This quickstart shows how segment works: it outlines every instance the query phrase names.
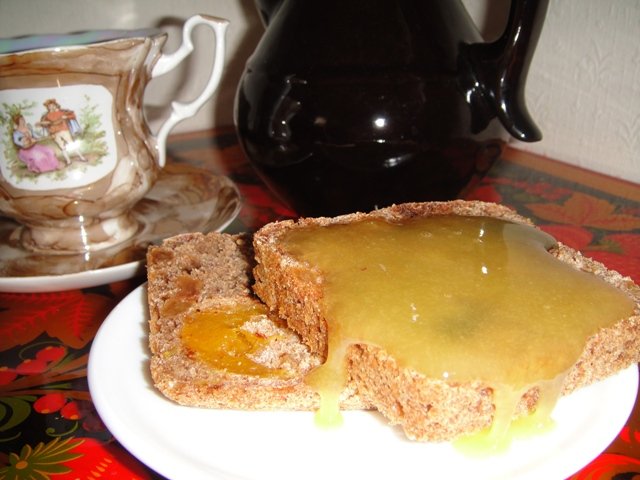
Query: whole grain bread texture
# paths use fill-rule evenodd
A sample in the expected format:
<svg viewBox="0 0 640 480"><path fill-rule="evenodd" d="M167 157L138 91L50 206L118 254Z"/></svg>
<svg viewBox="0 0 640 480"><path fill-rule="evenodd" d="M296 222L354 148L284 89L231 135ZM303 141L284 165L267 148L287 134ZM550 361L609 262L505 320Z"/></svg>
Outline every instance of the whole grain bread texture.
<svg viewBox="0 0 640 480"><path fill-rule="evenodd" d="M400 425L410 439L422 441L448 441L490 426L495 408L490 385L482 382L455 382L429 378L415 371L403 367L381 348L372 345L356 344L351 347L347 356L349 374L360 396L382 413L390 423ZM322 273L295 259L282 248L281 237L290 229L354 222L369 218L380 218L395 222L415 217L439 215L489 216L529 225L533 223L506 207L492 203L459 201L401 204L367 213L356 213L330 218L305 218L268 224L255 233L253 240L256 258L254 291L276 317L284 319L289 327L299 334L312 352L323 358L326 354L328 333L322 310L323 286ZM594 274L628 294L636 304L634 314L609 328L604 328L588 339L582 354L568 374L562 387L563 395L605 378L640 361L640 288L630 279L558 242L550 252L559 260L581 270ZM539 395L536 387L523 394L516 410L516 416L534 409Z"/></svg>
<svg viewBox="0 0 640 480"><path fill-rule="evenodd" d="M257 314L248 319L242 327L248 333L266 339L266 346L252 356L252 361L285 374L272 376L233 373L213 367L187 348L181 338L182 327L189 316L211 310L231 310L261 303L251 292L252 272L254 264L251 239L244 235L188 233L169 238L160 245L150 247L147 254L147 292L150 318L149 325L150 369L154 384L166 397L182 405L213 408L264 410L316 410L319 405L319 396L304 383L305 374L322 362L321 356L312 353L295 332L271 315ZM363 409L369 407L355 393L353 386L349 384L343 393L341 407L345 409Z"/></svg>

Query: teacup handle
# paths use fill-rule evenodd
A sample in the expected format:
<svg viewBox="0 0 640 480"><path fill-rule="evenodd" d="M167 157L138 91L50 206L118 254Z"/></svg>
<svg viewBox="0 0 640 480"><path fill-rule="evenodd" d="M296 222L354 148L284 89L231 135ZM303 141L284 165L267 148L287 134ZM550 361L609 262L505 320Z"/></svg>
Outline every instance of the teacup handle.
<svg viewBox="0 0 640 480"><path fill-rule="evenodd" d="M192 30L198 25L203 24L209 26L215 34L215 52L214 61L208 82L198 97L189 103L182 103L175 101L171 103L172 111L169 117L161 126L156 136L156 147L158 151L158 163L161 168L166 164L166 142L169 133L177 123L196 114L217 88L221 78L225 59L225 33L229 23L227 20L207 15L195 15L186 21L183 28L183 38L182 43L178 50L171 54L163 54L158 60L152 71L152 78L160 76L170 71L174 68L193 51L194 47L192 40Z"/></svg>

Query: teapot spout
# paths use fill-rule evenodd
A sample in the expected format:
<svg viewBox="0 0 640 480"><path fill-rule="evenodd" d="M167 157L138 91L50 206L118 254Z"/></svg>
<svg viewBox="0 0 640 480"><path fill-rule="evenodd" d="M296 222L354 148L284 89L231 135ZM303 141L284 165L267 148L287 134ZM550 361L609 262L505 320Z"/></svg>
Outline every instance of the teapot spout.
<svg viewBox="0 0 640 480"><path fill-rule="evenodd" d="M526 142L534 142L542 139L542 133L529 114L525 99L525 83L530 63L542 28L548 5L548 0L512 0L508 21L504 32L499 39L492 43L470 45L468 50L471 61L474 65L476 75L485 87L485 91L492 101L496 114L507 131L516 139Z"/></svg>

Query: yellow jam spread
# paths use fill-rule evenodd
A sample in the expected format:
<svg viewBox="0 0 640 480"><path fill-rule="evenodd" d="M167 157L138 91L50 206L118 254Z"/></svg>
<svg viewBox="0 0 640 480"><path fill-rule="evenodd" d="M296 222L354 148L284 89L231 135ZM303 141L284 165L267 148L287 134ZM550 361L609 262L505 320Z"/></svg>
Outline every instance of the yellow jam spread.
<svg viewBox="0 0 640 480"><path fill-rule="evenodd" d="M289 230L283 241L288 253L318 269L322 273L324 296L323 311L328 324L328 359L307 378L323 399L320 414L332 419L339 415L337 399L346 382L345 352L350 344L363 343L379 346L393 356L401 366L413 369L429 377L461 382L483 380L493 387L496 409L493 434L497 435L509 427L515 407L522 394L534 385L540 387L541 397L538 410L543 417L551 411L560 392L564 376L582 352L587 338L597 331L631 315L634 305L629 297L594 275L579 271L553 257L548 251L556 242L550 235L531 227L488 217L436 216L392 223L382 220L369 220L347 224Z"/></svg>
<svg viewBox="0 0 640 480"><path fill-rule="evenodd" d="M252 360L251 356L268 344L270 339L252 333L242 328L244 323L259 315L264 315L268 312L264 306L256 304L231 308L227 310L208 310L196 313L186 318L181 331L181 338L183 345L195 355L197 359L206 363L218 370L224 370L230 373L271 377L285 375L281 370L270 368Z"/></svg>

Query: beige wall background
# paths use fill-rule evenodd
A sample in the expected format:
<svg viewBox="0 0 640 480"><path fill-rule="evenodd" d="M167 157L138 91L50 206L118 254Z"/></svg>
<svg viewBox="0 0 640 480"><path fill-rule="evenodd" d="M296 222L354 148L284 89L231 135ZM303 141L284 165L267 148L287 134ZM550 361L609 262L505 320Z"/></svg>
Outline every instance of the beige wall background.
<svg viewBox="0 0 640 480"><path fill-rule="evenodd" d="M517 143L518 148L621 178L640 183L640 0L550 0L547 18L530 71L527 84L527 104L544 135L543 141L531 144ZM226 68L219 91L197 116L178 125L174 131L191 131L232 124L233 97L246 60L264 31L251 0L0 0L0 35L4 37L40 33L61 33L87 29L160 27L169 34L166 52L174 51L181 41L180 26L192 14L203 13L224 17L231 21L227 36ZM147 114L152 128L156 128L168 113L167 105L174 99L185 101L194 97L204 83L204 77L211 66L212 36L201 26L196 33L196 52L178 69L153 81L146 92ZM486 38L494 38L501 30L509 4L509 0L462 0Z"/></svg>

